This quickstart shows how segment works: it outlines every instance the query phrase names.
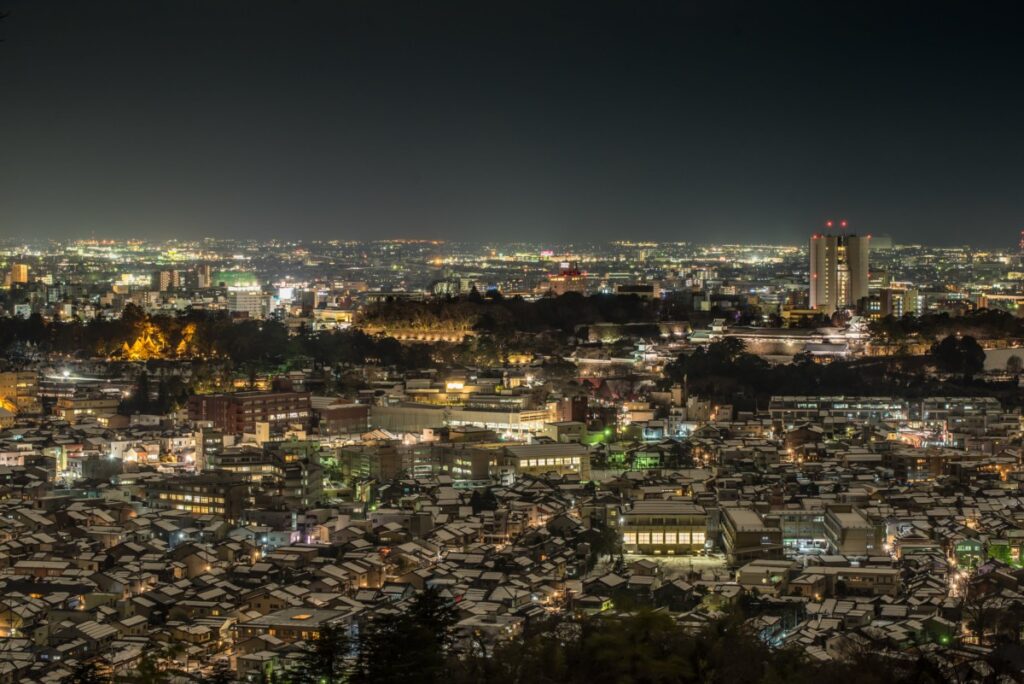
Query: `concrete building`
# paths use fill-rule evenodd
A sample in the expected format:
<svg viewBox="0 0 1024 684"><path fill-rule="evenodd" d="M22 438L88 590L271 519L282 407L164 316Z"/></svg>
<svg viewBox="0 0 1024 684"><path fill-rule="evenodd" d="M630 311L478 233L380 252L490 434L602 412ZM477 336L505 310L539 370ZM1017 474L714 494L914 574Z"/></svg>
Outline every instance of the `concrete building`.
<svg viewBox="0 0 1024 684"><path fill-rule="evenodd" d="M283 391L278 392L244 391L225 394L194 395L189 398L188 407L189 419L195 421L208 421L217 429L229 434L256 433L256 423L267 422L272 429L297 424L309 427L311 416L310 393Z"/></svg>
<svg viewBox="0 0 1024 684"><path fill-rule="evenodd" d="M814 234L810 240L810 307L829 316L841 309L852 308L860 299L868 296L868 269L870 236Z"/></svg>
<svg viewBox="0 0 1024 684"><path fill-rule="evenodd" d="M781 527L777 518L769 517L763 518L757 511L747 508L727 507L722 509L721 527L724 547L731 564L739 564L758 559L781 559L783 548Z"/></svg>
<svg viewBox="0 0 1024 684"><path fill-rule="evenodd" d="M195 434L195 459L194 464L196 472L201 472L209 468L215 468L218 464L218 456L225 447L225 437L224 432L211 428L200 428Z"/></svg>
<svg viewBox="0 0 1024 684"><path fill-rule="evenodd" d="M6 408L15 414L38 414L42 411L38 397L38 377L35 371L24 371L22 372L6 372L0 373L0 408Z"/></svg>
<svg viewBox="0 0 1024 684"><path fill-rule="evenodd" d="M229 521L235 521L240 519L249 497L249 489L244 477L233 473L217 472L193 476L177 476L150 483L146 489L150 505L157 508L180 510L195 514L205 514L218 515Z"/></svg>
<svg viewBox="0 0 1024 684"><path fill-rule="evenodd" d="M824 528L830 551L834 553L846 556L867 556L876 555L882 552L880 540L875 539L875 527L859 513L847 507L833 506L826 511L824 518Z"/></svg>
<svg viewBox="0 0 1024 684"><path fill-rule="evenodd" d="M707 516L705 508L687 501L657 500L643 500L635 502L631 508L621 513L624 550L629 553L677 555L696 553L705 547L707 530Z"/></svg>
<svg viewBox="0 0 1024 684"><path fill-rule="evenodd" d="M542 431L545 423L550 421L551 412L546 409L529 409L511 408L507 410L436 406L419 403L405 402L387 406L373 406L370 410L370 426L397 432L421 432L426 429L444 426L475 426L487 428L508 437L523 437L528 434Z"/></svg>
<svg viewBox="0 0 1024 684"><path fill-rule="evenodd" d="M182 283L181 274L178 270L163 270L152 273L152 281L151 285L152 289L163 292L180 287Z"/></svg>
<svg viewBox="0 0 1024 684"><path fill-rule="evenodd" d="M101 395L88 394L62 398L58 400L54 408L54 415L70 423L76 423L84 418L112 414L116 413L120 403L120 399Z"/></svg>
<svg viewBox="0 0 1024 684"><path fill-rule="evenodd" d="M570 292L585 293L587 289L587 284L588 280L587 275L580 270L575 262L561 262L558 274L549 276L548 283L548 288L554 295L559 296Z"/></svg>
<svg viewBox="0 0 1024 684"><path fill-rule="evenodd" d="M577 475L583 480L590 479L590 458L588 448L578 443L557 443L553 444L536 444L504 447L498 459L498 468L501 479L514 479L520 475L527 474L537 476L553 473L561 475Z"/></svg>
<svg viewBox="0 0 1024 684"><path fill-rule="evenodd" d="M17 263L11 264L10 275L11 284L27 284L29 281L29 272L30 268L27 264Z"/></svg>
<svg viewBox="0 0 1024 684"><path fill-rule="evenodd" d="M261 292L255 291L233 290L228 293L228 300L227 305L230 312L237 314L246 314L249 318L260 319L266 315L265 298Z"/></svg>
<svg viewBox="0 0 1024 684"><path fill-rule="evenodd" d="M910 406L906 400L888 397L824 396L772 396L769 403L769 412L772 423L777 429L788 428L805 423L820 424L831 419L842 419L874 424L885 421L897 420L907 420Z"/></svg>

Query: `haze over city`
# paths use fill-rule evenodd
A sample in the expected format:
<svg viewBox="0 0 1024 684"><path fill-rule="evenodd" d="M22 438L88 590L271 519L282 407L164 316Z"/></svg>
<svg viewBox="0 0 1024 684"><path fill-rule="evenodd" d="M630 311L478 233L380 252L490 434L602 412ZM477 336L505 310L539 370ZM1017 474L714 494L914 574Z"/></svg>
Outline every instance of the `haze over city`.
<svg viewBox="0 0 1024 684"><path fill-rule="evenodd" d="M0 26L5 101L0 115L5 160L0 169L0 233L54 238L277 237L283 234L310 239L641 239L798 244L827 218L843 216L860 230L893 235L901 242L1002 247L1022 223L1019 72L1024 64L1009 3L923 2L478 2L102 2L5 0L9 16Z"/></svg>

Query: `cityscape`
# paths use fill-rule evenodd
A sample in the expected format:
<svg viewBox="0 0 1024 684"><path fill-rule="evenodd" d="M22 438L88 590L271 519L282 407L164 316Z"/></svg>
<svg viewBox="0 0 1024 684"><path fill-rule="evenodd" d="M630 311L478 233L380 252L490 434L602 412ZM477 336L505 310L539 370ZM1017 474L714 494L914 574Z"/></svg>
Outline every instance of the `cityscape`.
<svg viewBox="0 0 1024 684"><path fill-rule="evenodd" d="M77 241L8 244L2 252L0 431L3 484L3 662L20 682L124 677L141 670L213 681L306 681L303 676L347 678L392 682L392 667L431 668L468 681L519 658L541 667L540 641L562 628L657 630L697 648L721 625L736 625L754 654L798 648L816 676L868 655L912 678L924 657L937 677L977 675L1019 638L1024 537L1021 458L1024 334L1021 245L994 251L898 244L889 237L814 232L802 246L619 242L599 245L473 244L440 242ZM430 649L395 657L393 639L424 638ZM429 606L434 624L401 623ZM310 661L329 634L335 650Z"/></svg>
<svg viewBox="0 0 1024 684"><path fill-rule="evenodd" d="M0 164L0 684L811 684L1024 683L1024 215L1019 118L1024 50L1002 3L610 2L426 3L247 0L243 2L0 0L0 71L6 79Z"/></svg>

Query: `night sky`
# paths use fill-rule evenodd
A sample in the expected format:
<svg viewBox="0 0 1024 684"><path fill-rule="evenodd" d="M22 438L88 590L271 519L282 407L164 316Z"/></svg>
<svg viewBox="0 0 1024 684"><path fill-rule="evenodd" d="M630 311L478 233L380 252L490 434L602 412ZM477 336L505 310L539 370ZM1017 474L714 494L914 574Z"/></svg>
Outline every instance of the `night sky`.
<svg viewBox="0 0 1024 684"><path fill-rule="evenodd" d="M802 242L829 217L847 218L853 231L891 234L896 242L1011 246L1024 226L1024 45L1012 2L814 2L496 1L285 0L99 1L0 0L9 17L0 26L0 235L6 237L266 237L348 239L403 237L480 240L658 240Z"/></svg>

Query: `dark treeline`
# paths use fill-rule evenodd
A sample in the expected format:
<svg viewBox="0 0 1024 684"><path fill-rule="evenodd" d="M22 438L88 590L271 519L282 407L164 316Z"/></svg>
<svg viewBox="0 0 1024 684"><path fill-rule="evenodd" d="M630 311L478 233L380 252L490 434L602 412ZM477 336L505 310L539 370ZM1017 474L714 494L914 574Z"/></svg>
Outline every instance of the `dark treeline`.
<svg viewBox="0 0 1024 684"><path fill-rule="evenodd" d="M472 329L483 332L537 332L556 329L571 334L578 326L597 323L617 323L654 322L662 320L689 320L693 314L691 302L684 298L651 299L630 295L597 295L587 296L577 293L569 293L556 297L544 297L534 301L527 301L521 297L505 298L495 292L484 296L473 293L466 297L419 302L387 300L372 305L363 312L360 320L364 325L401 328Z"/></svg>
<svg viewBox="0 0 1024 684"><path fill-rule="evenodd" d="M926 684L948 681L925 657L913 656L899 661L853 652L846 661L824 663L810 659L800 648L771 649L735 617L713 622L695 634L688 632L665 613L643 611L633 615L534 625L522 636L490 650L482 649L469 657L459 659L450 666L451 681L461 684L616 684L639 683L686 684L808 684L833 681L869 684L914 682Z"/></svg>
<svg viewBox="0 0 1024 684"><path fill-rule="evenodd" d="M27 319L11 318L0 319L0 351L7 351L18 345L28 345L41 351L59 353L82 357L118 357L124 345L132 346L138 339L146 339L151 343L155 358L222 359L231 361L236 367L280 365L297 358L305 358L324 366L374 364L404 368L419 368L431 365L430 351L423 345L404 345L391 338L370 336L357 330L346 330L314 333L304 329L292 336L284 324L275 320L252 320L234 321L225 313L190 312L179 316L149 316L136 306L128 305L119 319L97 319L86 323L78 321L46 321L35 313Z"/></svg>
<svg viewBox="0 0 1024 684"><path fill-rule="evenodd" d="M902 683L934 684L955 680L957 673L941 670L928 655L928 647L912 649L896 657L850 650L839 660L821 662L808 657L801 648L772 649L744 626L740 612L712 622L695 634L684 629L666 613L643 611L630 615L576 619L559 618L529 623L523 633L495 644L473 634L456 636L453 628L458 618L454 605L434 589L415 596L406 610L385 611L362 624L354 640L345 627L327 627L287 669L264 677L263 681L279 684L404 684L782 684L817 684L821 682ZM83 666L67 682L109 683L101 664L94 662ZM143 682L170 682L175 671L155 668L156 654L148 654L138 671L157 673ZM997 662L991 662L994 682L1004 668Z"/></svg>
<svg viewBox="0 0 1024 684"><path fill-rule="evenodd" d="M368 307L360 316L361 323L371 327L448 330L474 330L485 333L538 332L556 329L569 334L583 326L599 323L655 323L659 321L689 321L695 329L706 325L716 318L725 318L731 325L756 325L781 326L783 321L776 315L764 316L758 306L694 311L691 296L679 294L663 299L649 299L631 295L585 295L573 293L527 301L521 297L505 298L495 292L483 297L475 292L468 296L419 302L400 300L386 300ZM1024 320L1005 311L982 309L958 317L943 313L898 318L891 316L870 323L870 330L876 339L899 343L913 339L937 340L950 335L972 336L979 339L1000 338L1024 338ZM841 324L841 316L835 320L820 316L805 322L803 327ZM656 333L656 328L650 328L647 333Z"/></svg>
<svg viewBox="0 0 1024 684"><path fill-rule="evenodd" d="M765 409L771 395L890 395L910 398L954 393L962 396L983 395L998 396L1005 401L1020 393L1000 392L1001 387L973 382L971 376L981 370L985 354L974 339L949 337L932 346L932 354L927 356L877 357L820 364L813 362L809 355L798 355L792 364L772 366L761 358L745 351L744 342L735 338L727 338L682 356L665 368L666 383L686 383L691 394L711 397L715 401L732 405L741 410ZM928 373L930 368L958 375L940 381Z"/></svg>
<svg viewBox="0 0 1024 684"><path fill-rule="evenodd" d="M905 341L915 337L930 339L938 339L951 335L964 335L981 339L994 338L1024 338L1024 319L1001 310L981 309L958 316L951 316L947 313L931 314L916 316L908 314L900 318L889 316L870 323L869 328L875 337L895 342Z"/></svg>

